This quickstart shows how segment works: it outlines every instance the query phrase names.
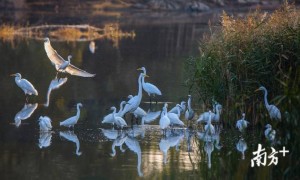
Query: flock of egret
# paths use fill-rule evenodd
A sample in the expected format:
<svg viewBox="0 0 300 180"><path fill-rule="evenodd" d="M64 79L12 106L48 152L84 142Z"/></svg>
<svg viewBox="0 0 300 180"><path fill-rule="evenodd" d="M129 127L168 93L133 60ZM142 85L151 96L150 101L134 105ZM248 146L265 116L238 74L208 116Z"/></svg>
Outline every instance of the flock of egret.
<svg viewBox="0 0 300 180"><path fill-rule="evenodd" d="M176 143L166 143L168 138L174 136L168 136L168 133L174 126L185 127L184 121L180 119L183 113L184 117L188 124L193 123L205 123L204 130L204 134L198 134L199 138L209 142L205 145L208 154L212 152L213 145L216 139L216 147L219 147L219 142L215 137L219 132L217 128L215 128L213 124L220 122L222 110L222 105L218 103L213 104L214 109L199 115L197 121L194 110L192 108L192 96L188 94L188 98L187 102L183 101L179 104L177 104L168 111L168 103L165 103L161 111L153 112L143 110L140 106L143 95L143 89L149 96L151 105L152 97L162 95L161 91L155 85L145 81L145 78L149 77L145 67L141 67L136 70L142 71L138 77L138 89L136 95L128 95L128 101L121 101L119 110L114 106L110 107L112 112L103 118L102 123L108 123L121 128L121 135L118 133L115 138L112 149L112 156L116 156L115 147L119 145L122 150L122 144L126 143L129 148L139 155L140 151L137 144L127 131L127 135L122 134L122 129L128 125L126 119L126 114L132 114L132 120L134 118L142 125L152 122L159 119L159 126L166 138L159 145L160 148L166 155L167 149L178 144L178 138ZM51 45L49 38L45 38L44 46L47 56L56 69L57 73L68 73L72 75L84 77L94 77L95 75L80 69L71 64L71 55L68 56L68 60L64 60ZM21 73L17 73L10 76L15 76L15 83L24 91L26 98L26 103L28 100L28 95L34 95L38 96L38 92L28 80L22 78ZM264 101L270 117L272 119L281 120L281 115L279 109L274 105L269 105L267 98L268 91L263 86L255 91L264 91ZM33 112L37 108L37 104L25 104L24 108L16 115L15 120L16 126L20 126L21 120L28 118ZM80 117L80 107L82 107L82 103L77 103L77 111L76 115L60 122L60 126L64 126L70 128L74 128ZM66 82L67 78L56 78L50 82L47 94L47 101L44 105L48 108L51 91L58 88ZM40 131L43 132L52 131L51 119L47 116L40 116L39 120ZM242 119L236 121L236 127L242 132L246 129L249 123L245 118L245 113L242 113ZM80 155L78 137L68 133L60 133L62 137L64 137L75 143L77 147L76 154ZM276 131L272 129L272 125L266 125L265 135L267 139L274 140L275 138ZM40 134L46 142L40 142L40 147L46 147L49 139L48 134ZM243 152L246 150L243 140L240 140L236 148Z"/></svg>

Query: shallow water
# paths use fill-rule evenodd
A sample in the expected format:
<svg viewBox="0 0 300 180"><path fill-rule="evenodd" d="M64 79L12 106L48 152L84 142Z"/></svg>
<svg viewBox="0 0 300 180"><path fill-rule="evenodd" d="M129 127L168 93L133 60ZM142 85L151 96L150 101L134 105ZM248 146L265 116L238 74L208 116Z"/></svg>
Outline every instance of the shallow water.
<svg viewBox="0 0 300 180"><path fill-rule="evenodd" d="M59 75L67 81L59 88L51 91L49 102L47 104L47 95L49 84L56 77L56 72L46 55L42 40L28 39L19 39L12 41L0 41L0 57L2 64L0 75L1 92L0 99L0 174L3 179L130 179L144 178L149 179L217 179L224 175L229 179L255 178L266 179L273 177L274 166L259 168L250 168L252 153L257 147L258 141L270 150L273 145L265 140L262 128L249 128L246 133L242 134L235 129L219 126L220 134L206 141L202 139L203 127L194 125L190 128L176 128L164 135L159 128L157 120L150 125L129 127L122 130L117 129L113 130L111 126L101 124L102 118L110 112L109 107L114 106L119 107L119 103L123 100L127 100L129 94L137 94L137 79L139 73L136 69L142 66L147 67L148 81L157 85L164 95L156 98L158 104L152 104L151 111L161 110L163 102L169 102L169 107L173 107L177 103L187 99L188 88L184 86L184 62L187 57L198 54L197 44L203 33L208 31L208 27L204 24L198 22L193 18L186 23L182 22L162 23L137 23L130 21L122 21L120 28L125 31L135 31L136 38L122 38L116 43L109 39L95 40L96 45L95 54L89 51L89 42L76 42L54 41L51 45L64 57L70 54L74 57L71 62L82 69L97 75L93 78L87 78L65 75ZM25 96L9 75L18 72L34 84L39 93L39 97L29 97L29 103L38 103L37 107L32 107L33 113L15 122L16 116L23 109L25 102ZM59 122L75 114L76 110L75 105L80 102L83 104L79 121L75 127L74 132L59 126ZM39 116L48 116L52 119L53 131L49 133L39 133L38 120ZM244 160L241 152L237 150L236 146L240 139L244 139L247 145ZM149 107L148 96L144 92L141 107L148 111ZM66 22L74 21L82 24L85 18L73 19L66 18ZM60 22L56 15L47 23L56 23ZM92 25L101 26L100 22L94 20ZM195 109L200 114L198 106L194 101ZM288 166L282 165L281 173ZM115 155L112 151L115 144ZM282 147L274 145L278 150ZM36 23L32 16L30 19ZM168 150L163 153L162 149Z"/></svg>

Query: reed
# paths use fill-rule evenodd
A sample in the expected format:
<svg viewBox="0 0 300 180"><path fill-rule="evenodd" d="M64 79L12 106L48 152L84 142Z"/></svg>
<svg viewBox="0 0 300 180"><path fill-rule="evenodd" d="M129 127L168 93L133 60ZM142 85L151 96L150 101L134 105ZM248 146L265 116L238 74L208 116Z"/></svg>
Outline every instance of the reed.
<svg viewBox="0 0 300 180"><path fill-rule="evenodd" d="M242 18L238 18L229 16L224 12L221 18L221 26L216 28L209 34L204 36L200 44L200 55L196 57L192 57L188 59L186 64L187 72L187 79L186 83L197 96L206 104L210 104L213 98L224 104L229 108L250 113L256 109L257 103L262 101L262 94L254 93L255 89L262 85L269 89L269 99L274 100L276 105L284 100L287 102L292 98L299 102L299 86L300 82L299 77L300 71L299 67L300 55L300 11L293 5L285 3L282 7L270 14L257 10L249 14ZM228 119L236 120L237 117L228 117ZM259 120L255 119L255 123ZM274 94L278 95L276 98Z"/></svg>

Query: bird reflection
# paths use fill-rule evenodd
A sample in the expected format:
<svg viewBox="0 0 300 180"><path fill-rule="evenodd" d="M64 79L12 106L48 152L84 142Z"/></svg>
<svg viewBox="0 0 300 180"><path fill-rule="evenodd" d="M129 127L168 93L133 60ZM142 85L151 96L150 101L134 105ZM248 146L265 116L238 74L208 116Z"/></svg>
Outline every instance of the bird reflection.
<svg viewBox="0 0 300 180"><path fill-rule="evenodd" d="M40 131L39 142L38 146L39 146L40 149L49 147L51 145L52 133L51 131Z"/></svg>
<svg viewBox="0 0 300 180"><path fill-rule="evenodd" d="M205 151L207 155L208 159L208 168L211 168L211 153L212 153L214 149L214 145L213 142L206 142L204 148Z"/></svg>
<svg viewBox="0 0 300 180"><path fill-rule="evenodd" d="M91 41L89 44L89 49L92 54L96 53L95 52L96 46L94 41Z"/></svg>
<svg viewBox="0 0 300 180"><path fill-rule="evenodd" d="M160 150L163 152L163 163L166 164L167 162L167 155L169 148L174 147L176 147L176 150L178 150L178 148L182 139L184 138L184 133L179 130L178 131L174 130L173 130L166 132L166 137L163 137L160 142L159 145Z"/></svg>
<svg viewBox="0 0 300 180"><path fill-rule="evenodd" d="M203 141L206 142L213 142L215 146L219 151L222 147L220 144L220 131L218 128L216 132L215 133L215 134L212 135L207 133L208 132L197 132L198 138Z"/></svg>
<svg viewBox="0 0 300 180"><path fill-rule="evenodd" d="M25 104L21 111L20 111L15 115L15 119L14 117L16 127L19 127L21 124L21 120L24 120L29 118L33 113L36 109L38 105L37 103L33 104L26 104L25 102Z"/></svg>
<svg viewBox="0 0 300 180"><path fill-rule="evenodd" d="M116 154L116 152L115 147L118 146L119 146L121 151L124 152L126 151L122 148L122 146L126 140L127 138L127 137L124 131L123 131L121 132L120 132L116 139L114 141L112 145L112 153L110 154L113 158Z"/></svg>
<svg viewBox="0 0 300 180"><path fill-rule="evenodd" d="M246 141L242 138L241 137L236 145L236 149L242 153L242 159L245 159L245 157L244 153L247 149L247 145Z"/></svg>
<svg viewBox="0 0 300 180"><path fill-rule="evenodd" d="M76 134L75 135L74 131L64 131L59 133L60 137L66 138L65 139L75 143L76 145L76 152L75 152L77 156L79 156L83 153L79 151L80 147L80 143L78 138Z"/></svg>
<svg viewBox="0 0 300 180"><path fill-rule="evenodd" d="M114 129L101 129L101 130L105 137L111 140L115 140L119 135L119 131Z"/></svg>
<svg viewBox="0 0 300 180"><path fill-rule="evenodd" d="M49 87L48 88L47 96L47 100L45 104L43 105L46 107L50 106L49 105L51 91L59 88L64 84L66 83L68 79L67 77L65 78L59 78L59 80L56 76L50 83Z"/></svg>
<svg viewBox="0 0 300 180"><path fill-rule="evenodd" d="M129 137L125 140L125 143L129 149L137 154L138 161L137 168L138 174L141 178L143 175L143 174L141 170L142 157L141 150L139 143L136 139L137 138L131 137L127 136Z"/></svg>

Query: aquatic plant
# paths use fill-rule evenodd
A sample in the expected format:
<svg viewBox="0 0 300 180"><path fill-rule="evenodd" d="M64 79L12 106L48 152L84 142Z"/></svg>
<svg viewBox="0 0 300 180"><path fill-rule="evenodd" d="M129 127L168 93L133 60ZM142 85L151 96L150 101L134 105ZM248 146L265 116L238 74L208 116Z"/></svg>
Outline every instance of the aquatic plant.
<svg viewBox="0 0 300 180"><path fill-rule="evenodd" d="M204 37L200 44L200 56L189 58L186 64L188 75L186 83L199 98L208 104L212 98L233 108L250 113L255 109L255 104L261 101L263 95L253 92L262 84L270 89L269 98L274 100L274 95L280 95L281 98L275 98L277 105L284 97L279 94L284 94L287 99L286 92L290 98L296 98L299 103L299 87L296 87L299 83L300 38L300 13L295 6L285 3L282 7L270 14L257 10L242 18L232 17L228 15L224 12L221 18L221 26L217 28L209 34Z"/></svg>

